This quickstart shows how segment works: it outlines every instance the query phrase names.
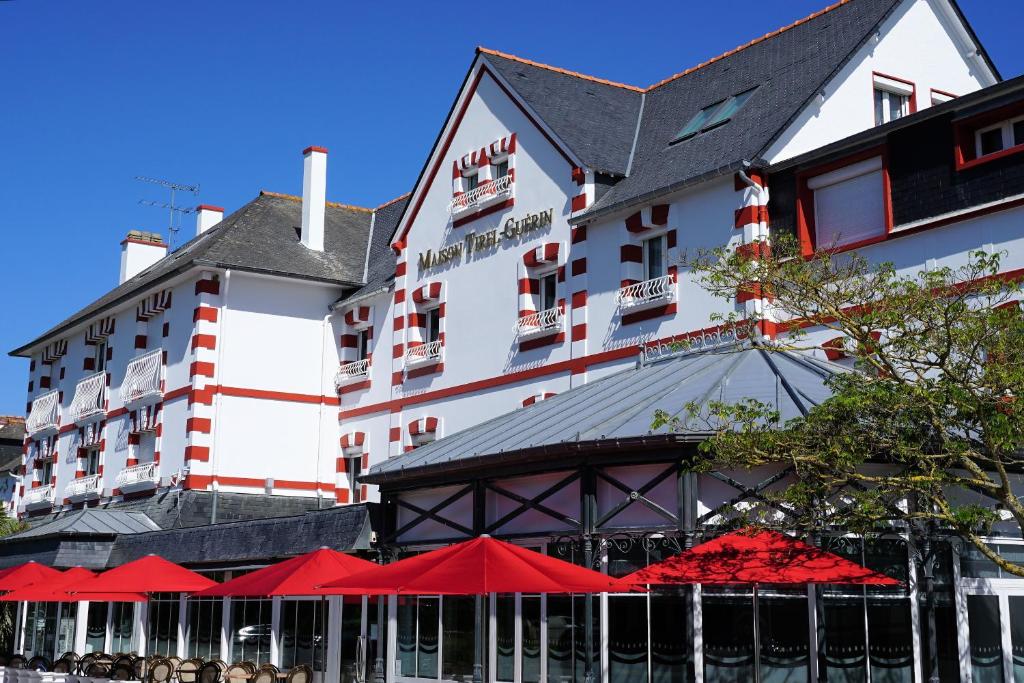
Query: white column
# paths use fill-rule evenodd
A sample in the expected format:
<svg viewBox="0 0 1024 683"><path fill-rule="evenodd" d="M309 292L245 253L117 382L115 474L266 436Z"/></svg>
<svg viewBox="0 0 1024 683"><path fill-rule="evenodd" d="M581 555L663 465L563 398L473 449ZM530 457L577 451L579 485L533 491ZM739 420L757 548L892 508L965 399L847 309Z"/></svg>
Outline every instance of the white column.
<svg viewBox="0 0 1024 683"><path fill-rule="evenodd" d="M148 618L149 606L148 602L137 603L135 611L135 626L133 639L136 653L140 656L146 656L148 632Z"/></svg>
<svg viewBox="0 0 1024 683"><path fill-rule="evenodd" d="M74 652L84 654L86 645L88 620L90 601L79 601L78 604L73 645Z"/></svg>
<svg viewBox="0 0 1024 683"><path fill-rule="evenodd" d="M383 655L385 663L386 681L395 681L395 656L397 652L397 596L387 596L388 622L387 637L384 649ZM378 643L379 648L383 643Z"/></svg>
<svg viewBox="0 0 1024 683"><path fill-rule="evenodd" d="M816 599L818 588L813 584L806 585L806 591L808 606L809 654L809 666L810 680L815 681L819 680L818 671L818 643L817 639L818 629L818 616L816 608Z"/></svg>
<svg viewBox="0 0 1024 683"><path fill-rule="evenodd" d="M104 643L102 651L108 653L111 651L112 639L113 602L107 602L106 623L104 635Z"/></svg>
<svg viewBox="0 0 1024 683"><path fill-rule="evenodd" d="M25 645L25 627L27 616L27 602L18 602L18 611L16 625L16 649L18 653L23 653Z"/></svg>
<svg viewBox="0 0 1024 683"><path fill-rule="evenodd" d="M282 598L280 596L271 598L271 634L270 661L276 666L281 666L280 647L281 636L280 632L281 624L281 604Z"/></svg>
<svg viewBox="0 0 1024 683"><path fill-rule="evenodd" d="M704 683L704 672L702 630L702 587L699 585L694 585L691 593L692 605L692 617L695 683Z"/></svg>
<svg viewBox="0 0 1024 683"><path fill-rule="evenodd" d="M231 662L231 654L230 649L231 643L230 639L231 627L231 598L223 598L221 636L220 659L226 662Z"/></svg>
<svg viewBox="0 0 1024 683"><path fill-rule="evenodd" d="M327 599L327 609L328 613L327 630L326 675L328 681L340 681L341 675L341 648L342 638L343 600L341 596L332 596Z"/></svg>
<svg viewBox="0 0 1024 683"><path fill-rule="evenodd" d="M179 610L177 634L177 644L176 655L180 658L184 659L187 655L188 617L188 605L186 596L182 594L179 599Z"/></svg>

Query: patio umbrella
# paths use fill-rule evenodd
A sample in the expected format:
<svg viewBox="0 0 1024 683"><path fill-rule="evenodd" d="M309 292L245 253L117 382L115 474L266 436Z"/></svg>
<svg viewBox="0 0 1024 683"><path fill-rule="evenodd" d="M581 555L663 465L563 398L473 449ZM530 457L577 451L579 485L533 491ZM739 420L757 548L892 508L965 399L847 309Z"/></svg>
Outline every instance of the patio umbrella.
<svg viewBox="0 0 1024 683"><path fill-rule="evenodd" d="M29 585L46 581L50 581L62 576L61 572L34 561L30 561L4 571L0 576L0 591L9 591L25 587Z"/></svg>
<svg viewBox="0 0 1024 683"><path fill-rule="evenodd" d="M137 593L180 592L191 593L215 586L215 582L201 575L155 555L151 554L104 572L95 577L82 579L66 587L70 593Z"/></svg>
<svg viewBox="0 0 1024 683"><path fill-rule="evenodd" d="M623 577L621 581L642 585L710 584L715 585L751 585L753 590L754 634L754 665L755 681L760 680L760 647L758 589L759 584L780 584L799 585L828 583L854 585L899 586L899 581L789 536L774 531L758 529L746 529L724 535Z"/></svg>
<svg viewBox="0 0 1024 683"><path fill-rule="evenodd" d="M358 572L376 569L379 565L356 557L325 548L321 548L312 552L292 558L197 592L194 597L256 597L326 595L318 587L327 582L342 579Z"/></svg>
<svg viewBox="0 0 1024 683"><path fill-rule="evenodd" d="M93 572L81 567L75 567L67 570L54 579L32 584L10 592L0 597L0 601L31 602L74 602L85 600L104 602L108 601L123 602L139 602L148 600L145 595L138 593L84 593L72 594L63 589L66 587L97 575Z"/></svg>
<svg viewBox="0 0 1024 683"><path fill-rule="evenodd" d="M629 591L635 587L595 571L485 536L477 538L355 574L345 579L330 582L321 587L325 594L418 595L475 595L475 655L473 681L479 683L483 680L483 641L482 596L489 593L591 593ZM587 661L588 674L591 663ZM378 657L378 668L382 660Z"/></svg>

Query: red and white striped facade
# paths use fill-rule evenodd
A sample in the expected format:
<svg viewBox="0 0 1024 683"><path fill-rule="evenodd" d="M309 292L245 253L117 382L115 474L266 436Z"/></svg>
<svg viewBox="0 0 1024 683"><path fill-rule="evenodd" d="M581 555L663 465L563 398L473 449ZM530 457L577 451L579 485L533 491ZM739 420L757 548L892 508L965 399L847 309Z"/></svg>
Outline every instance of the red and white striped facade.
<svg viewBox="0 0 1024 683"><path fill-rule="evenodd" d="M596 175L478 58L391 241L396 260L393 286L347 304L342 286L221 269L195 268L121 303L31 351L29 402L53 390L66 393L57 427L27 439L25 487L53 484L58 506L66 483L84 474L78 454L87 437L102 443L101 498L121 495L116 476L132 464L137 433L155 433L160 486L329 497L343 504L377 499L374 487L353 488L347 463L358 457L363 471L386 458L634 364L642 343L713 334L715 313L762 321L762 334L775 335L770 298L752 282L731 301L716 300L695 282L684 261L686 253L728 245L756 256L768 247L770 179L756 169L699 183L594 222L576 220L599 199ZM955 49L923 66L912 48L923 43L942 44L922 2L892 17L870 46L865 46L765 154L768 164L784 160L872 126L871 72L898 73L914 78L921 101L932 88L963 94L981 87ZM912 273L929 263L961 263L983 233L994 249L1008 249L1007 269L1024 268L1024 231L1019 227L999 233L961 225L864 249L871 260L897 259L900 268ZM80 424L66 410L77 381L96 371L93 351L100 342L107 346L105 410ZM131 360L161 350L159 391L137 404L126 405L119 393ZM645 239L663 238L666 284L643 302L622 295L622 289L646 283ZM503 163L509 178L501 195L474 211L461 210L456 200L469 192L467 176L477 173L477 188L499 181L494 175ZM539 278L555 273L557 313L539 329L523 325L523 319L541 312ZM366 331L369 343L366 376L335 386L337 367L358 360L358 333ZM425 344L430 311L437 316L439 351L425 362L415 350ZM54 462L51 482L40 481L39 455ZM444 258L432 264L427 253Z"/></svg>

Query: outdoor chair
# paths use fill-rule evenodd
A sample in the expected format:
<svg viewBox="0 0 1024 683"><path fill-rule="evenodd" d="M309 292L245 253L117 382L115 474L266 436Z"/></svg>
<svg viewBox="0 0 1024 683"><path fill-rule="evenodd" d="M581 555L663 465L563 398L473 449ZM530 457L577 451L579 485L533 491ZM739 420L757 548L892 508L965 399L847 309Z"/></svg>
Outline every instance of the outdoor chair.
<svg viewBox="0 0 1024 683"><path fill-rule="evenodd" d="M304 664L293 667L287 674L286 683L312 683L313 673L312 668Z"/></svg>
<svg viewBox="0 0 1024 683"><path fill-rule="evenodd" d="M88 653L79 658L77 665L77 672L81 675L86 675L86 672L89 666L97 660L99 653Z"/></svg>
<svg viewBox="0 0 1024 683"><path fill-rule="evenodd" d="M21 669L25 667L27 660L22 654L13 654L9 659L8 667L17 669Z"/></svg>
<svg viewBox="0 0 1024 683"><path fill-rule="evenodd" d="M0 666L4 667L8 666L9 659L9 655L0 655Z"/></svg>
<svg viewBox="0 0 1024 683"><path fill-rule="evenodd" d="M213 660L202 665L199 670L197 678L199 683L219 683L223 678L223 670L221 666L222 662L218 660Z"/></svg>
<svg viewBox="0 0 1024 683"><path fill-rule="evenodd" d="M96 659L87 664L84 669L84 675L95 678L102 678L110 676L111 666L106 660L102 661Z"/></svg>
<svg viewBox="0 0 1024 683"><path fill-rule="evenodd" d="M52 664L45 656L38 655L31 658L28 663L28 669L40 672L47 672L51 670Z"/></svg>
<svg viewBox="0 0 1024 683"><path fill-rule="evenodd" d="M149 667L148 680L152 683L165 683L170 680L176 669L168 658L161 657L157 657L150 662Z"/></svg>
<svg viewBox="0 0 1024 683"><path fill-rule="evenodd" d="M277 683L278 678L277 678L280 671L275 665L267 663L260 666L257 671L253 679L253 683Z"/></svg>
<svg viewBox="0 0 1024 683"><path fill-rule="evenodd" d="M178 669L178 677L179 683L196 683L198 679L198 673L203 664L202 659L196 658L188 659L182 662Z"/></svg>
<svg viewBox="0 0 1024 683"><path fill-rule="evenodd" d="M134 677L137 680L144 680L146 672L148 669L149 658L141 657L136 657L132 665Z"/></svg>

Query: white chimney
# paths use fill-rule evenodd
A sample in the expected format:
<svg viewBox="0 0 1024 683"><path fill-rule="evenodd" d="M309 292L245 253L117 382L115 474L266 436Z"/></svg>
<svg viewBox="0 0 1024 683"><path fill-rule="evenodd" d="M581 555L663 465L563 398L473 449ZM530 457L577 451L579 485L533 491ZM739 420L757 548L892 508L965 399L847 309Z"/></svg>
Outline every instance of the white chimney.
<svg viewBox="0 0 1024 683"><path fill-rule="evenodd" d="M131 230L122 242L119 284L123 283L157 262L167 254L167 246L162 237L159 233Z"/></svg>
<svg viewBox="0 0 1024 683"><path fill-rule="evenodd" d="M326 168L327 148L312 146L303 151L303 183L302 206L301 244L312 250L324 251L324 232L326 197Z"/></svg>
<svg viewBox="0 0 1024 683"><path fill-rule="evenodd" d="M196 227L196 234L200 235L210 228L221 222L224 216L224 208L215 206L203 204L196 207L197 220Z"/></svg>

